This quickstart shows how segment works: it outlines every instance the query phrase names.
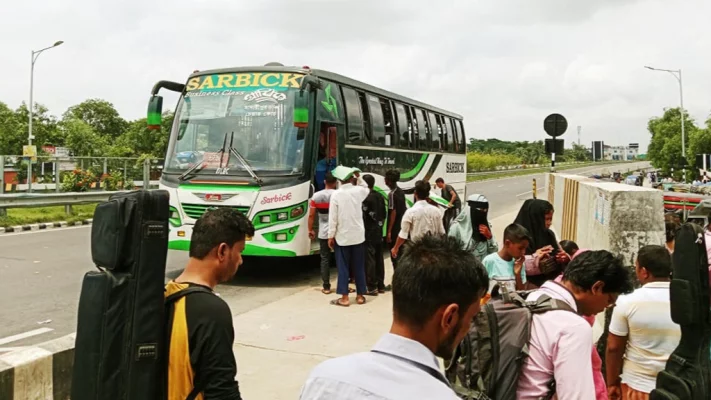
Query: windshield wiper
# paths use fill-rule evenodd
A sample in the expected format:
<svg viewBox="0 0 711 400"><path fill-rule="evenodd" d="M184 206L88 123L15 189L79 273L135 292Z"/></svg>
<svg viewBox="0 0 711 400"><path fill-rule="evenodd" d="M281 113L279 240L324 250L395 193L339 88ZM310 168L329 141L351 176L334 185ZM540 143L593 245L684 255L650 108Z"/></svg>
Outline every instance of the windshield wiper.
<svg viewBox="0 0 711 400"><path fill-rule="evenodd" d="M201 170L206 167L207 163L204 159L204 155L201 163L197 163L191 167L178 177L179 181L186 181L187 177ZM220 159L220 167L222 167L222 160L225 152L225 148L227 143L227 133L225 133L223 144L222 148L218 152Z"/></svg>
<svg viewBox="0 0 711 400"><path fill-rule="evenodd" d="M249 163L232 145L234 133L232 131L232 135L229 148L230 154L233 154L244 167L257 183L261 186L263 185L262 179L258 177ZM229 154L228 156L228 166L229 164Z"/></svg>

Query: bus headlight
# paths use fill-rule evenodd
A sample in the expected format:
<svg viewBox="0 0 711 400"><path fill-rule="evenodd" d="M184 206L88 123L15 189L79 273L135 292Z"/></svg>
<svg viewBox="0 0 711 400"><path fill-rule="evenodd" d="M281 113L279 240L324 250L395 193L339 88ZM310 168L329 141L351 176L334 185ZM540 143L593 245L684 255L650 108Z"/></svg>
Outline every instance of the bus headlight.
<svg viewBox="0 0 711 400"><path fill-rule="evenodd" d="M260 222L264 224L267 224L271 222L271 216L269 215L264 215L260 217Z"/></svg>
<svg viewBox="0 0 711 400"><path fill-rule="evenodd" d="M286 221L288 218L288 214L285 212L279 212L277 215L277 220L280 221Z"/></svg>
<svg viewBox="0 0 711 400"><path fill-rule="evenodd" d="M304 207L302 206L296 206L298 207L294 207L291 211L291 218L296 218L300 216L304 213Z"/></svg>
<svg viewBox="0 0 711 400"><path fill-rule="evenodd" d="M277 233L275 236L276 241L287 241L287 234L285 233Z"/></svg>

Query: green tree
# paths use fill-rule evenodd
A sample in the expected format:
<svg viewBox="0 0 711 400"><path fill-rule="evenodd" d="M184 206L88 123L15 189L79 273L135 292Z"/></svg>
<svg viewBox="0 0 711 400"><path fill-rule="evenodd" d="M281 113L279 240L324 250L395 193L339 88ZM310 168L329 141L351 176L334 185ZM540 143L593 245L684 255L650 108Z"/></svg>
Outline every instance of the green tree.
<svg viewBox="0 0 711 400"><path fill-rule="evenodd" d="M71 107L63 114L63 119L79 119L91 126L94 131L100 135L112 138L116 138L122 134L128 127L128 122L121 117L118 112L110 102L100 99L90 99Z"/></svg>
<svg viewBox="0 0 711 400"><path fill-rule="evenodd" d="M16 113L5 104L0 101L0 155L17 155L22 154L22 145L26 143L27 139L27 132L22 130L22 126Z"/></svg>
<svg viewBox="0 0 711 400"><path fill-rule="evenodd" d="M69 148L71 152L74 156L104 156L108 147L108 139L94 131L91 125L82 120L75 118L67 118L62 121L60 125L60 129L65 138L65 146Z"/></svg>
<svg viewBox="0 0 711 400"><path fill-rule="evenodd" d="M711 153L711 118L706 121L706 129L699 129L692 133L689 137L688 151L687 158L689 162L693 164L695 159L695 156L699 154L707 154Z"/></svg>
<svg viewBox="0 0 711 400"><path fill-rule="evenodd" d="M138 157L146 155L152 158L161 158L165 157L170 131L174 117L172 112L164 112L162 120L162 125L161 130L149 130L147 127L147 122L145 118L140 119L130 122L126 130L115 142L108 150L110 156L117 157Z"/></svg>
<svg viewBox="0 0 711 400"><path fill-rule="evenodd" d="M680 175L679 166L683 165L681 139L681 113L679 108L671 108L666 110L661 117L652 118L648 123L648 130L652 136L648 150L648 158L654 167L661 169L664 174L670 174L672 168L676 167L676 175ZM699 136L697 127L693 119L687 113L685 120L685 129L688 141L686 141L687 151L687 158L693 161L693 155L689 150L691 138L695 139L695 146L702 146L704 138Z"/></svg>
<svg viewBox="0 0 711 400"><path fill-rule="evenodd" d="M585 146L576 144L578 143L572 143L572 149L565 149L565 159L568 161L587 161L592 159L591 155L588 151Z"/></svg>
<svg viewBox="0 0 711 400"><path fill-rule="evenodd" d="M58 122L55 116L51 115L46 107L39 103L35 103L33 113L33 142L38 148L38 152L45 145L63 145L63 137L59 131ZM19 125L19 129L24 137L20 146L15 154L22 154L22 145L27 144L27 134L29 130L29 110L26 104L22 103L15 112L16 118Z"/></svg>

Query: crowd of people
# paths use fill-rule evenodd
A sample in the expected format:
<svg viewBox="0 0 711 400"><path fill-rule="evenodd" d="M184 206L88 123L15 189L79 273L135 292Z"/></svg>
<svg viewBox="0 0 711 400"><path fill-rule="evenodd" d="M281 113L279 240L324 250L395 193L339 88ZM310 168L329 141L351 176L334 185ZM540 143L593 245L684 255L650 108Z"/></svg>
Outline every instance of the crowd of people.
<svg viewBox="0 0 711 400"><path fill-rule="evenodd" d="M393 321L391 329L370 351L326 361L313 370L302 391L301 399L336 399L463 398L462 382L449 382L436 363L436 356L448 361L457 346L467 334L478 312L503 291L527 293L526 301L555 300L558 308L532 315L527 355L521 364L516 384L516 399L556 398L561 399L646 399L680 337L680 329L670 319L669 290L673 244L644 246L639 252L635 267L640 288L634 290L635 278L620 258L605 250L580 249L573 241L559 241L551 228L554 211L552 204L542 199L526 199L514 221L506 227L499 243L488 220L489 202L483 194L472 194L463 202L441 177L435 181L448 205L444 211L428 198L432 186L423 180L415 183L413 206L407 209L404 193L398 186L398 172L388 171L385 181L389 188L386 216L381 195L374 191L372 177L355 174L341 182L340 195L330 194L331 202L328 212L314 200L312 211L328 214L328 241L336 253L340 298L331 301L333 305L350 306L348 282L355 275L357 304L365 304L365 297L393 289ZM383 229L395 271L391 286L384 286L382 257L340 257L346 247L362 243L378 255ZM603 377L603 361L593 341L592 330L596 315L615 305L605 357L606 373ZM322 265L328 266L329 252L322 254ZM329 177L326 188L336 183ZM329 293L324 279L324 293ZM357 283L365 278L367 285Z"/></svg>
<svg viewBox="0 0 711 400"><path fill-rule="evenodd" d="M513 294L522 294L527 302L550 305L545 311L533 311L529 320L507 326L508 330L521 330L526 355L515 363L515 378L507 383L517 399L633 400L649 398L657 377L680 339L680 329L670 318L669 291L673 242L640 248L635 264L636 279L641 285L636 291L633 275L622 259L605 250L580 249L573 241L558 241L551 227L554 209L547 200L526 199L514 221L505 228L499 246L488 218L489 201L479 193L457 203L456 192L448 194L449 208L460 207L458 215L447 214L428 198L432 187L425 181L415 182L414 204L408 209L397 171L389 171L384 178L390 190L387 199L374 189L375 178L355 172L338 180L328 172L324 177L323 189L315 193L310 203L309 224L313 229L318 216L318 232L312 229L309 236L321 242L322 293L331 294L330 268L335 264L338 273L334 306L350 307L350 293L355 291L357 304L366 304L366 298L392 290L393 318L391 328L370 351L327 360L313 369L303 387L300 399L459 399L475 393L483 396L504 388L497 386L481 387L484 374L499 374L500 365L480 365L479 379L448 379L436 358L441 358L456 370L463 343L490 313L499 312L493 305ZM190 261L182 274L166 285L166 294L198 286L203 289L176 302L171 320L172 332L168 377L172 398L241 398L236 378L236 364L232 349L234 337L231 314L225 301L211 293L216 285L230 279L239 267L246 237L255 231L250 221L240 212L225 208L209 211L195 224L190 250ZM603 377L603 360L593 343L592 326L596 315L615 305L609 329ZM395 270L391 285L384 285L383 231ZM446 194L452 188L438 179L437 186ZM671 234L678 221L667 220Z"/></svg>

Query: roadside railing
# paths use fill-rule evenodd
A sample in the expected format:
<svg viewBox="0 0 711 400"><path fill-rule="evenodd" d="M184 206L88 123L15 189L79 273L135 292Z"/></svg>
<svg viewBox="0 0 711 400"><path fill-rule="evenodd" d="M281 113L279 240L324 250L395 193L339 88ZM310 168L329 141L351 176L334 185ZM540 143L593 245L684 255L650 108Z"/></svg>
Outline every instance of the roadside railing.
<svg viewBox="0 0 711 400"><path fill-rule="evenodd" d="M32 163L33 175L33 182L27 182L27 164L30 159L20 156L0 155L0 193L46 191L62 192L96 190L118 190L131 189L135 187L149 187L159 179L163 166L163 160L152 158L104 157L86 157L38 156Z"/></svg>
<svg viewBox="0 0 711 400"><path fill-rule="evenodd" d="M467 176L475 176L507 173L516 171L531 170L550 168L550 164L522 164L524 165L506 166L501 166L491 170L484 170L471 172L467 172ZM576 161L574 162L566 162L556 163L556 167L575 165L579 165L583 166L588 165L594 165L617 164L638 162L640 161L602 161L598 162L588 161Z"/></svg>
<svg viewBox="0 0 711 400"><path fill-rule="evenodd" d="M8 208L25 208L55 206L65 206L65 211L68 215L72 215L72 206L75 205L97 203L107 201L112 194L125 192L123 191L117 191L105 192L97 192L79 193L73 192L45 194L28 193L24 194L0 195L0 216L5 214Z"/></svg>

